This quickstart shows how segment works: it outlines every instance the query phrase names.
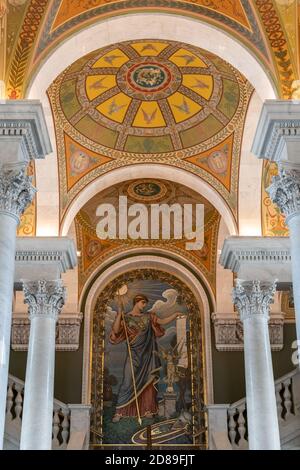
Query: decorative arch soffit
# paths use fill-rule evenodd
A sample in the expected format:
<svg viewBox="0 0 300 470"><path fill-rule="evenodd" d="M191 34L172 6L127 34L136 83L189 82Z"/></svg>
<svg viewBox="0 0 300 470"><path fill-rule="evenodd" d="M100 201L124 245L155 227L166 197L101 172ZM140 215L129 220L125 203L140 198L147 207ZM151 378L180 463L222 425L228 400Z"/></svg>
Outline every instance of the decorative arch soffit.
<svg viewBox="0 0 300 470"><path fill-rule="evenodd" d="M110 270L105 279L105 283L110 281L112 276L123 271L128 264L128 269L135 268L141 259L143 263L149 263L149 266L158 266L157 261L161 262L160 266L165 266L165 269L172 271L173 267L177 273L179 265L183 268L182 274L186 271L197 278L203 287L213 311L216 307L216 302L215 293L208 279L198 263L195 264L192 260L182 255L181 253L169 251L162 247L152 247L148 254L143 247L136 247L130 249L123 253L117 250L111 254L101 265L93 266L93 270L91 270L82 287L79 297L79 307L84 310L86 303L91 301L90 297L94 295L95 286L97 286L97 293L100 288L98 284L99 277ZM188 281L188 276L184 278ZM169 266L167 269L167 263Z"/></svg>

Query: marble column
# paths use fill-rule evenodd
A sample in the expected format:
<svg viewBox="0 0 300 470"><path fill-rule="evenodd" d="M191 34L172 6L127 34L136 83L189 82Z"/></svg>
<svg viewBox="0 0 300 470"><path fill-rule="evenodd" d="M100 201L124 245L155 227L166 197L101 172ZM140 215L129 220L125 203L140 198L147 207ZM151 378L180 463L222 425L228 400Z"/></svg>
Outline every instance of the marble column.
<svg viewBox="0 0 300 470"><path fill-rule="evenodd" d="M233 300L238 310L243 323L244 337L244 349L246 392L248 432L249 450L280 450L280 442L272 362L268 325L269 313L269 306L273 301L275 290L275 283L255 281L242 281L238 279L233 290Z"/></svg>
<svg viewBox="0 0 300 470"><path fill-rule="evenodd" d="M31 323L26 372L20 450L50 450L52 443L52 431L54 388L55 337L57 317L65 301L65 290L61 280L49 281L41 280L39 281L24 281L23 286L25 301L29 306L29 313Z"/></svg>
<svg viewBox="0 0 300 470"><path fill-rule="evenodd" d="M8 374L10 342L12 315L12 309L14 278L15 256L16 232L20 217L31 201L35 193L35 189L31 184L31 179L26 173L26 169L24 165L17 165L14 167L5 165L0 168L0 448L3 447L4 430L6 409L6 397L8 378Z"/></svg>
<svg viewBox="0 0 300 470"><path fill-rule="evenodd" d="M298 345L298 353L300 359L300 164L297 168L292 166L288 167L283 164L279 164L279 172L278 176L273 177L272 183L268 190L271 199L279 208L281 212L285 215L287 224L290 232L290 246L292 270L293 290L296 322L296 326Z"/></svg>

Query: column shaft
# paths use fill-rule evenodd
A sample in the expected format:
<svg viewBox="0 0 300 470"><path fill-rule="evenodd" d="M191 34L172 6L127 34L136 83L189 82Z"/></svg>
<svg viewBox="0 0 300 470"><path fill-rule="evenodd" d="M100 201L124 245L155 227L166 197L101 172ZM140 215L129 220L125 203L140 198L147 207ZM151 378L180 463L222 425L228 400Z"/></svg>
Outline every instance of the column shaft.
<svg viewBox="0 0 300 470"><path fill-rule="evenodd" d="M34 196L35 190L31 184L31 177L27 176L26 168L23 164L12 166L7 165L0 168L0 449L3 448L5 416L6 418L6 402L8 375L12 310L12 301L14 282L15 249L16 237L16 230L20 217Z"/></svg>
<svg viewBox="0 0 300 470"><path fill-rule="evenodd" d="M20 450L50 450L52 446L52 433L54 382L55 342L55 328L58 315L64 303L65 291L61 280L51 281L28 281L23 283L25 302L29 304L29 311L31 323L26 373L23 411Z"/></svg>
<svg viewBox="0 0 300 470"><path fill-rule="evenodd" d="M6 401L8 377L10 342L11 330L14 275L15 253L17 219L5 213L0 213L0 447L2 448L3 444L5 420L6 414Z"/></svg>
<svg viewBox="0 0 300 470"><path fill-rule="evenodd" d="M243 321L244 331L244 350L245 370L248 432L249 449L252 450L280 449L280 443L275 395L274 380L267 318L266 319L256 314L255 318L249 318Z"/></svg>
<svg viewBox="0 0 300 470"><path fill-rule="evenodd" d="M293 216L288 218L287 221L289 227L290 233L290 240L291 258L292 270L293 288L293 292L295 312L296 322L297 339L300 343L300 213L298 213ZM298 342L298 352L300 349L300 345Z"/></svg>
<svg viewBox="0 0 300 470"><path fill-rule="evenodd" d="M55 341L55 333L56 319L52 317L42 318L36 316L31 319L30 335L29 342L25 384L25 397L23 409L22 426L20 449L27 450L50 450L52 445L52 431L54 388Z"/></svg>
<svg viewBox="0 0 300 470"><path fill-rule="evenodd" d="M249 450L280 450L280 441L273 372L268 325L269 315L269 306L273 299L275 291L275 283L255 281L249 282L237 280L233 293L233 300L237 307L243 324L244 338L244 352L248 433Z"/></svg>
<svg viewBox="0 0 300 470"><path fill-rule="evenodd" d="M300 165L290 165L286 163L280 163L278 166L278 175L273 177L271 186L267 189L271 199L279 208L286 218L286 222L290 230L290 244L291 254L292 274L294 301L295 308L296 326L298 345L298 355L300 359Z"/></svg>

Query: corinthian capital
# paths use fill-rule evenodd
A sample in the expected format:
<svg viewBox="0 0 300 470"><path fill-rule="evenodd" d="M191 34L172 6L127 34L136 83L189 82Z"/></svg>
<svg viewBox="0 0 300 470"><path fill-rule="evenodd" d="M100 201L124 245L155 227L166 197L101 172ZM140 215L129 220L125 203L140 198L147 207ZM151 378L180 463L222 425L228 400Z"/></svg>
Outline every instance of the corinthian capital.
<svg viewBox="0 0 300 470"><path fill-rule="evenodd" d="M272 183L267 190L271 199L279 208L281 212L285 215L287 219L295 214L300 212L300 170L292 168L290 169L282 167L279 167L279 172L278 176L273 177Z"/></svg>
<svg viewBox="0 0 300 470"><path fill-rule="evenodd" d="M35 316L50 317L56 319L64 304L66 291L64 289L62 280L49 281L43 280L37 281L23 281L24 303L29 304L29 312L30 318Z"/></svg>
<svg viewBox="0 0 300 470"><path fill-rule="evenodd" d="M274 302L274 295L276 288L276 282L262 282L257 280L253 281L242 281L238 279L236 281L236 286L233 290L233 301L238 310L242 321L254 315L259 315L264 316L268 321L269 317L269 305Z"/></svg>
<svg viewBox="0 0 300 470"><path fill-rule="evenodd" d="M0 212L5 212L15 217L19 221L20 217L33 198L36 190L31 184L32 178L26 174L26 169L24 166L20 168L14 169L5 166L0 169Z"/></svg>

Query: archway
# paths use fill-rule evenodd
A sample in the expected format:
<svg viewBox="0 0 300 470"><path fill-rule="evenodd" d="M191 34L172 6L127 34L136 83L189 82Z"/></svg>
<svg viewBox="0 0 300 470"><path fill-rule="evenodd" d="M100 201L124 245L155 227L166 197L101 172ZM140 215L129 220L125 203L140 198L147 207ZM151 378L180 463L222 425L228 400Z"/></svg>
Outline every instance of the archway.
<svg viewBox="0 0 300 470"><path fill-rule="evenodd" d="M203 324L204 364L204 374L206 386L206 403L213 403L213 388L211 354L211 341L210 316L212 297L208 297L207 290L203 286L203 276L196 268L188 265L184 266L181 259L170 259L167 255L160 252L155 255L136 254L124 259L113 259L103 267L101 272L91 280L89 288L83 293L81 301L82 309L84 309L84 355L82 385L82 403L88 403L90 399L91 389L90 359L91 337L91 332L94 309L100 292L111 282L117 277L141 267L145 268L158 270L174 276L189 287L196 300L198 305L201 306L201 312Z"/></svg>
<svg viewBox="0 0 300 470"><path fill-rule="evenodd" d="M203 443L204 410L203 403L211 403L213 399L213 392L211 376L210 309L207 295L196 275L178 263L163 256L139 255L114 263L100 274L92 284L88 293L85 304L84 362L83 373L83 401L91 401L93 405L92 428L96 445L104 445L114 440L112 434L120 445L120 425L111 424L111 415L116 397L112 390L112 385L116 385L122 375L118 370L116 349L107 343L111 326L113 312L112 307L118 288L125 283L132 292L143 289L149 297L160 298L151 308L162 308L158 315L162 316L174 303L173 294L177 303L177 295L181 304L188 307L188 317L184 318L184 314L169 330L166 326L166 344L172 331L177 329L173 340L176 349L179 341L183 341L182 330L187 335L186 352L190 359L181 356L178 363L179 370L183 371L183 376L190 369L192 376L174 379L178 386L172 385L174 398L177 392L176 409L179 415L191 416L192 430L189 438L192 446ZM159 417L151 423L159 435L160 422L169 425L176 423L175 400L172 411L168 407L173 407L169 401L170 390L164 392L169 364L165 370L165 376L161 370L159 399ZM139 429L132 439L134 443L145 443L145 429ZM166 361L166 345L158 342L158 351ZM192 392L182 391L182 384L186 384L192 379ZM182 397L191 395L191 401L183 399L184 409L179 410L181 402L178 398L178 394ZM133 418L128 425L132 432L136 430ZM124 360L125 344L121 353L121 361ZM179 431L177 444L181 443ZM99 441L99 434L105 435Z"/></svg>
<svg viewBox="0 0 300 470"><path fill-rule="evenodd" d="M68 208L62 221L60 232L62 236L67 235L70 226L76 215L85 204L94 196L109 187L125 181L143 178L156 178L175 182L192 189L207 199L218 211L223 218L230 234L237 235L237 226L233 215L224 200L214 188L197 176L185 170L178 168L156 163L144 165L142 164L131 165L113 170L97 178L84 188L74 199Z"/></svg>

